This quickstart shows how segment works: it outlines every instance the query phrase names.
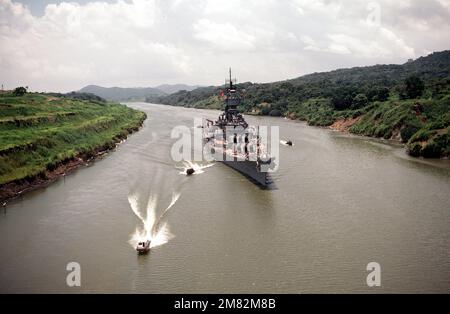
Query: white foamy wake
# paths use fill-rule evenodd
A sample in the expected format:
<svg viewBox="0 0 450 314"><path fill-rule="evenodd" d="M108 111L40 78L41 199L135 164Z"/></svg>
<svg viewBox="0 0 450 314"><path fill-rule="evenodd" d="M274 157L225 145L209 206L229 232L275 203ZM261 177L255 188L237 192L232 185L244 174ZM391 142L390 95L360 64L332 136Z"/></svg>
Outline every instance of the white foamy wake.
<svg viewBox="0 0 450 314"><path fill-rule="evenodd" d="M204 169L211 167L215 164L213 163L212 163L204 165L197 163L189 161L184 161L183 164L185 166L181 167L177 167L177 168L183 170L179 172L179 174L186 175L186 171L191 168L194 169L195 172L192 174L199 174L204 173Z"/></svg>
<svg viewBox="0 0 450 314"><path fill-rule="evenodd" d="M128 200L133 212L142 222L142 226L138 226L135 231L131 236L129 242L131 246L136 247L139 242L150 240L151 242L151 248L153 248L165 244L175 236L171 233L168 224L162 220L166 213L171 209L178 199L180 195L179 193L173 193L171 202L168 207L164 210L160 216L156 220L157 200L157 196L152 194L149 197L146 210L146 216L144 217L139 207L139 194L131 194L128 196Z"/></svg>

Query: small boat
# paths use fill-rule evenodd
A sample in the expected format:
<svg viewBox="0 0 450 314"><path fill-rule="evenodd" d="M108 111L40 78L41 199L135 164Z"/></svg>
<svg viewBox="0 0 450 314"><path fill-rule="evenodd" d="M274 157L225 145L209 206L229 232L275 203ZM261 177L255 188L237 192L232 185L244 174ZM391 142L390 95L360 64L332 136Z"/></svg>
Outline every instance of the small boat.
<svg viewBox="0 0 450 314"><path fill-rule="evenodd" d="M150 249L150 245L151 241L149 240L145 241L139 242L136 248L136 249L139 254L143 254L147 253Z"/></svg>
<svg viewBox="0 0 450 314"><path fill-rule="evenodd" d="M287 140L286 143L286 145L290 146L294 145L293 144L291 140Z"/></svg>
<svg viewBox="0 0 450 314"><path fill-rule="evenodd" d="M186 170L186 174L189 175L191 175L195 173L195 170L193 168L189 168Z"/></svg>

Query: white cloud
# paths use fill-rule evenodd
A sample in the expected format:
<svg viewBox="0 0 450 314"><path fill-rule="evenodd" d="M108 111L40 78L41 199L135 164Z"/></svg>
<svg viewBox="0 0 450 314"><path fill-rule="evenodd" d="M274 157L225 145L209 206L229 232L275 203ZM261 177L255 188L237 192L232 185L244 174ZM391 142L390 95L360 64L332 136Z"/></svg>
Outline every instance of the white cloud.
<svg viewBox="0 0 450 314"><path fill-rule="evenodd" d="M284 1L266 0L146 0L118 1L114 3L94 2L82 5L72 2L48 5L42 17L33 16L27 8L10 0L0 0L0 80L8 89L20 85L28 85L35 90L73 90L89 84L132 86L147 86L163 83L220 84L229 66L233 66L240 81L271 81L295 77L310 72L378 63L398 63L430 51L450 48L449 0L428 0L378 1L380 9L380 25L367 24L368 9L367 2L355 0L330 1L324 0L288 0Z"/></svg>
<svg viewBox="0 0 450 314"><path fill-rule="evenodd" d="M237 29L234 25L228 22L224 23L216 23L206 19L200 19L194 26L195 33L194 37L209 43L216 47L222 51L227 52L231 51L235 52L238 51L253 50L255 47L255 37Z"/></svg>

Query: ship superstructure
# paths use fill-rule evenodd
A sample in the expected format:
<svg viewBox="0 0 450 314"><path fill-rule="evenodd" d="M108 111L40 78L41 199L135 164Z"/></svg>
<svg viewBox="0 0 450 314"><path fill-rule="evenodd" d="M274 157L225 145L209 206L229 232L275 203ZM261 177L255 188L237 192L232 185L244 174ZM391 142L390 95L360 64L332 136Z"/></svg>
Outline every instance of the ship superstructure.
<svg viewBox="0 0 450 314"><path fill-rule="evenodd" d="M203 123L203 137L213 156L216 161L220 161L240 172L251 179L259 185L266 186L271 183L267 172L271 168L273 160L267 153L266 148L260 136L260 131L259 126L249 126L240 112L238 108L242 101L242 93L236 89L235 82L231 76L231 70L230 68L229 79L225 82L226 89L222 91L220 97L223 99L225 107L218 119L214 121L206 119Z"/></svg>

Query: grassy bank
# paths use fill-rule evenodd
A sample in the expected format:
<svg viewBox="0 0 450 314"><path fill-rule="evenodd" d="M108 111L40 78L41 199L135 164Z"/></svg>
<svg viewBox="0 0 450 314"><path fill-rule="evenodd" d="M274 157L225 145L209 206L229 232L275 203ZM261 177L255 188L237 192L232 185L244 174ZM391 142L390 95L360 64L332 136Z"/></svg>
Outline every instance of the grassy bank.
<svg viewBox="0 0 450 314"><path fill-rule="evenodd" d="M138 129L146 117L144 113L119 104L108 103L100 100L86 100L60 96L29 93L22 96L14 96L11 92L0 93L0 185L4 194L6 185L10 184L23 185L31 184L36 180L46 180L57 169L76 160L86 160L93 157L100 151L115 147L115 143L126 137L130 133Z"/></svg>

